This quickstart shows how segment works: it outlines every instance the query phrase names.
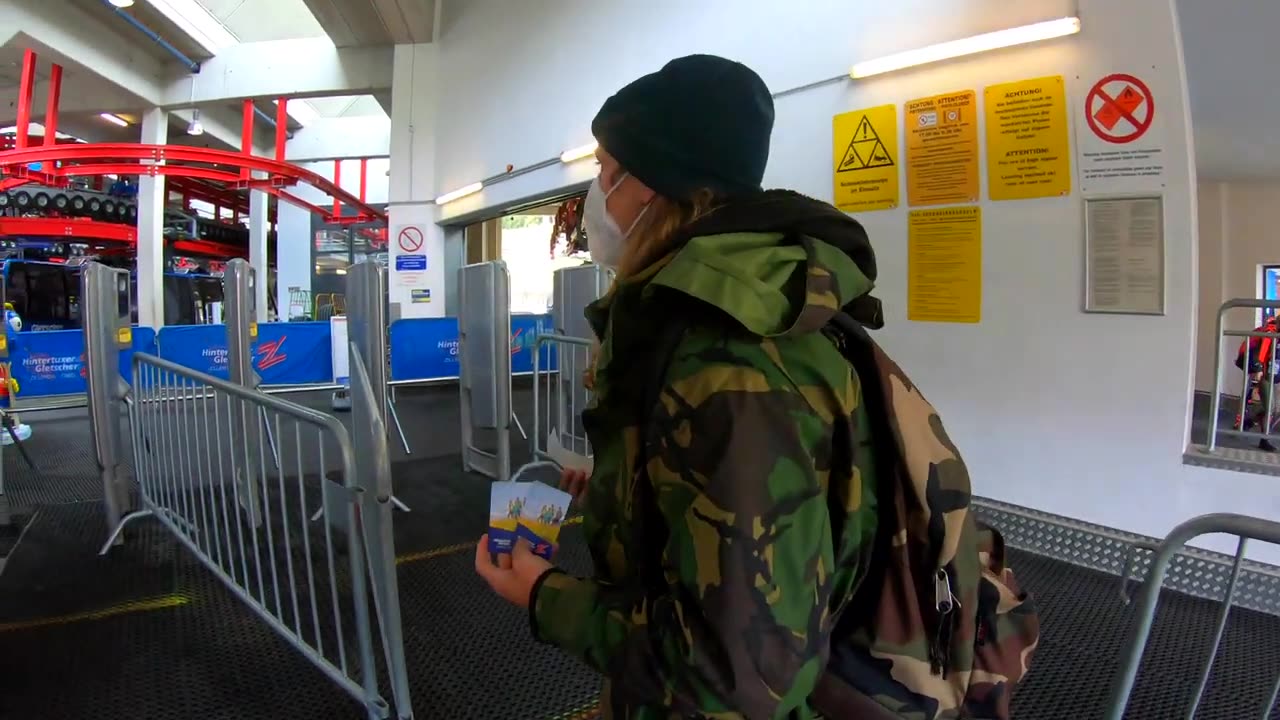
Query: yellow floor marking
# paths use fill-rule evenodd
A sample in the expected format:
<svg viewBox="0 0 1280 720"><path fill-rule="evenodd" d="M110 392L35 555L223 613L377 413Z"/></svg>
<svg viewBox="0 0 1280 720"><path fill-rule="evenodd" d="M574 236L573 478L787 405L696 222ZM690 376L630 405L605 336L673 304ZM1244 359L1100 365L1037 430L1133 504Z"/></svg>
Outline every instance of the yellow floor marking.
<svg viewBox="0 0 1280 720"><path fill-rule="evenodd" d="M182 606L191 603L193 598L180 594L172 594L118 604L101 609L70 614L61 616L4 623L0 623L0 633L50 626L63 625L86 621L98 620L126 614L152 611Z"/></svg>

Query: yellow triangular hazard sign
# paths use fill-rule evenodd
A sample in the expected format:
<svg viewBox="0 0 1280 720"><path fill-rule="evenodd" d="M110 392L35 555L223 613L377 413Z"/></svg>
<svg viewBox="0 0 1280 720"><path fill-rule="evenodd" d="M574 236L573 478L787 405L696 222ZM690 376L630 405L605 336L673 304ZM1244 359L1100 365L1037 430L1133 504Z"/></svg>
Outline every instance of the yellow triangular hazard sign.
<svg viewBox="0 0 1280 720"><path fill-rule="evenodd" d="M868 118L864 115L855 130L844 155L836 171L841 172L894 166L893 161Z"/></svg>

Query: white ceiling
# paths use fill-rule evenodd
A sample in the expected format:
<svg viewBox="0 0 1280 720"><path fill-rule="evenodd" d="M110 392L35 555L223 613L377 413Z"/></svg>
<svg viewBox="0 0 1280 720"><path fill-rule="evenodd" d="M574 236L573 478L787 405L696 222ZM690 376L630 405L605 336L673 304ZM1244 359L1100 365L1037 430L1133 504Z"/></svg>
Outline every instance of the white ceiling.
<svg viewBox="0 0 1280 720"><path fill-rule="evenodd" d="M241 42L254 42L325 37L325 32L303 0L209 0L196 1Z"/></svg>
<svg viewBox="0 0 1280 720"><path fill-rule="evenodd" d="M1280 31L1280 3L1275 0L1177 0L1192 109L1198 173L1201 179L1233 180L1250 179L1280 180L1280 82L1276 78L1280 64L1280 44L1275 37Z"/></svg>

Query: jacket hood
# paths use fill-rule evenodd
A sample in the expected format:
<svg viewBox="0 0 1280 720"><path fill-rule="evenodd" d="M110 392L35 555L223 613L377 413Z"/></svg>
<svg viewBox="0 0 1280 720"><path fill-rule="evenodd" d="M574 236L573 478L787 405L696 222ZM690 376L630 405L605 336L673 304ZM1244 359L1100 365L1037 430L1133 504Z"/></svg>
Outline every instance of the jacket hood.
<svg viewBox="0 0 1280 720"><path fill-rule="evenodd" d="M857 221L832 206L791 191L773 190L732 199L683 229L676 245L680 248L649 280L647 290L659 287L677 291L714 306L757 335L768 336L814 332L824 327L835 313L843 309L862 325L875 329L884 325L880 302L870 295L876 276L875 256L865 231Z"/></svg>

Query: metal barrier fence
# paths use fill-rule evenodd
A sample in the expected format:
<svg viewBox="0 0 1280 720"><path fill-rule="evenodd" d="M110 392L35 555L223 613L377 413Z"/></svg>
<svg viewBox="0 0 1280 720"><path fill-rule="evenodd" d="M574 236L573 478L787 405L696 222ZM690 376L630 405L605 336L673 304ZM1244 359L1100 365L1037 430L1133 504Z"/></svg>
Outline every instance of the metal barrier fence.
<svg viewBox="0 0 1280 720"><path fill-rule="evenodd" d="M1130 625L1124 645L1122 661L1111 690L1107 720L1122 720L1136 681L1159 601L1165 575L1171 560L1191 540L1206 534L1223 533L1237 536L1239 540L1229 583L1218 617L1213 639L1185 718L1194 719L1208 682L1232 605L1248 538L1280 545L1280 523L1253 517L1231 514L1211 514L1194 518L1174 528L1155 550L1148 575L1142 589L1136 617ZM1258 718L1267 720L1280 697L1280 674ZM1121 579L1127 585L1127 573Z"/></svg>
<svg viewBox="0 0 1280 720"><path fill-rule="evenodd" d="M133 354L132 389L119 377L115 344L127 342L127 304L119 315L110 292L123 273L93 264L84 275L91 425L104 484L110 534L101 551L106 554L132 520L153 516L271 628L363 706L369 719L388 718L392 709L381 693L374 648L375 620L396 714L402 720L412 718L404 653L391 526L391 483L385 421L378 404L386 391L376 392L364 359L369 352L356 337L349 344L356 446L341 423L332 416L257 392L246 348L253 333L249 282L229 283L228 339L231 382L221 380L149 354ZM129 493L121 450L120 405L127 405L136 493ZM376 614L369 613L368 598L373 597ZM137 509L119 517L136 500Z"/></svg>
<svg viewBox="0 0 1280 720"><path fill-rule="evenodd" d="M1275 395L1280 376L1276 366L1277 346L1280 342L1280 333L1254 330L1242 331L1225 329L1225 315L1233 309L1280 310L1280 300L1232 299L1222 304L1218 311L1216 323L1215 383L1211 401L1208 436L1206 450L1211 453L1217 449L1219 436L1237 437L1268 441L1278 433L1272 431L1277 426ZM1241 374L1242 383L1239 404L1239 419L1231 429L1221 429L1219 419L1223 390L1223 348L1225 338L1246 338L1246 351ZM1268 358L1260 363L1261 369L1256 371L1251 367L1253 338L1270 339ZM1261 417L1261 432L1246 429L1255 421L1254 415ZM1251 405L1261 406L1251 413ZM1256 391L1257 399L1252 398Z"/></svg>
<svg viewBox="0 0 1280 720"><path fill-rule="evenodd" d="M590 457L592 453L582 422L582 411L590 400L587 377L593 367L591 355L593 341L548 332L536 338L533 351L533 420L530 441L531 452L535 460L541 459L556 460L556 454L552 449L551 442L580 456ZM541 360L544 356L544 349L548 350L545 356L556 358L556 369L542 369Z"/></svg>

